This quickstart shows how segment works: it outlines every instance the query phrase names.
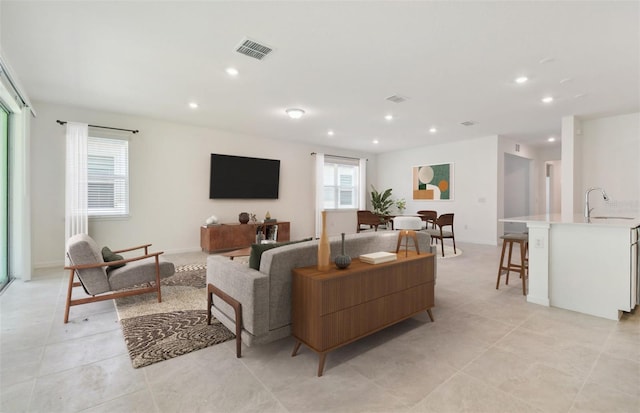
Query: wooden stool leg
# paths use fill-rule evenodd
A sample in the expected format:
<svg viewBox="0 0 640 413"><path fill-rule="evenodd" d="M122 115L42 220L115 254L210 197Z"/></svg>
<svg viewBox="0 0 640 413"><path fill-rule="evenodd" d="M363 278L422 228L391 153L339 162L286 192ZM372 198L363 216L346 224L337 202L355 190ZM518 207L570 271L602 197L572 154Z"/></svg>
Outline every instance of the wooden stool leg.
<svg viewBox="0 0 640 413"><path fill-rule="evenodd" d="M520 274L521 272L523 296L524 294L526 297L526 273L525 269L526 253L527 246L526 245L526 241L521 241L523 242L520 242L521 267Z"/></svg>
<svg viewBox="0 0 640 413"><path fill-rule="evenodd" d="M506 247L506 241L503 241L503 243L500 260L499 265L498 274L497 276L496 289L499 289L499 285L502 272L503 268L503 264Z"/></svg>
<svg viewBox="0 0 640 413"><path fill-rule="evenodd" d="M509 277L512 267L512 255L513 243L510 239L509 242L509 249L507 266L506 283L507 286L509 281Z"/></svg>

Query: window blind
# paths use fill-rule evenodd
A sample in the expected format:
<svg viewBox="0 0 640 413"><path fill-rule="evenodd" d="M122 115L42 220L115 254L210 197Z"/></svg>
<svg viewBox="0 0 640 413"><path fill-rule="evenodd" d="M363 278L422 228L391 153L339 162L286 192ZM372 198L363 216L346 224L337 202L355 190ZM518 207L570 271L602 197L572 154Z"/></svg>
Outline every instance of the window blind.
<svg viewBox="0 0 640 413"><path fill-rule="evenodd" d="M125 216L129 214L129 179L128 156L128 140L89 136L88 141L88 185L88 208L89 216Z"/></svg>

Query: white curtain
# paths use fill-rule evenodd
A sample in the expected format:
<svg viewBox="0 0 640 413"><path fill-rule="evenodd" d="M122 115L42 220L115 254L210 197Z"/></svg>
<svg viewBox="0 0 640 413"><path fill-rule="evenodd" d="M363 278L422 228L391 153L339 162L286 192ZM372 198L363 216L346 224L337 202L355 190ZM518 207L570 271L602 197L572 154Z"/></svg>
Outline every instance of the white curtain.
<svg viewBox="0 0 640 413"><path fill-rule="evenodd" d="M366 188L367 168L367 159L361 158L359 161L359 210L367 210L366 202L367 186Z"/></svg>
<svg viewBox="0 0 640 413"><path fill-rule="evenodd" d="M315 214L315 237L319 238L321 233L322 225L321 211L324 209L324 165L325 157L324 153L317 153L315 156L315 170L316 190L315 205L316 203Z"/></svg>
<svg viewBox="0 0 640 413"><path fill-rule="evenodd" d="M65 236L65 246L67 240L72 236L81 233L88 233L88 198L87 155L88 125L80 123L68 122L66 130L66 176L65 193L66 197Z"/></svg>

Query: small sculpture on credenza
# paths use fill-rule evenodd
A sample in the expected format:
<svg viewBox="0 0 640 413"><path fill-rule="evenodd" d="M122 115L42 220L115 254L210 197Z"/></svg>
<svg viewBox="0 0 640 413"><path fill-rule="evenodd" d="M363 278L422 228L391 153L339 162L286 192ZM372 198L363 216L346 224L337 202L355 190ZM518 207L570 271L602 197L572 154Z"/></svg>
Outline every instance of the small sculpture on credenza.
<svg viewBox="0 0 640 413"><path fill-rule="evenodd" d="M351 257L345 253L345 233L341 234L342 239L341 250L341 254L336 256L334 260L335 263L338 269L344 269L348 267L351 263Z"/></svg>
<svg viewBox="0 0 640 413"><path fill-rule="evenodd" d="M216 225L218 222L217 216L213 215L206 219L205 223L207 226L212 225Z"/></svg>
<svg viewBox="0 0 640 413"><path fill-rule="evenodd" d="M242 224L246 224L249 222L250 218L249 214L246 212L241 212L239 215L239 222Z"/></svg>

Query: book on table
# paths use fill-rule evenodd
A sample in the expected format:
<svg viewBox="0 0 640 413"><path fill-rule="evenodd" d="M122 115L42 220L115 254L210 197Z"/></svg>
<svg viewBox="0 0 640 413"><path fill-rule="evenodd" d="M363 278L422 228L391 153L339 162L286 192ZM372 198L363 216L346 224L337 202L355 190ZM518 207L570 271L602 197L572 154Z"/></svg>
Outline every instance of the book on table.
<svg viewBox="0 0 640 413"><path fill-rule="evenodd" d="M367 263L373 264L377 264L396 260L397 258L396 253L386 252L373 252L375 253L364 254L359 256L360 261Z"/></svg>

